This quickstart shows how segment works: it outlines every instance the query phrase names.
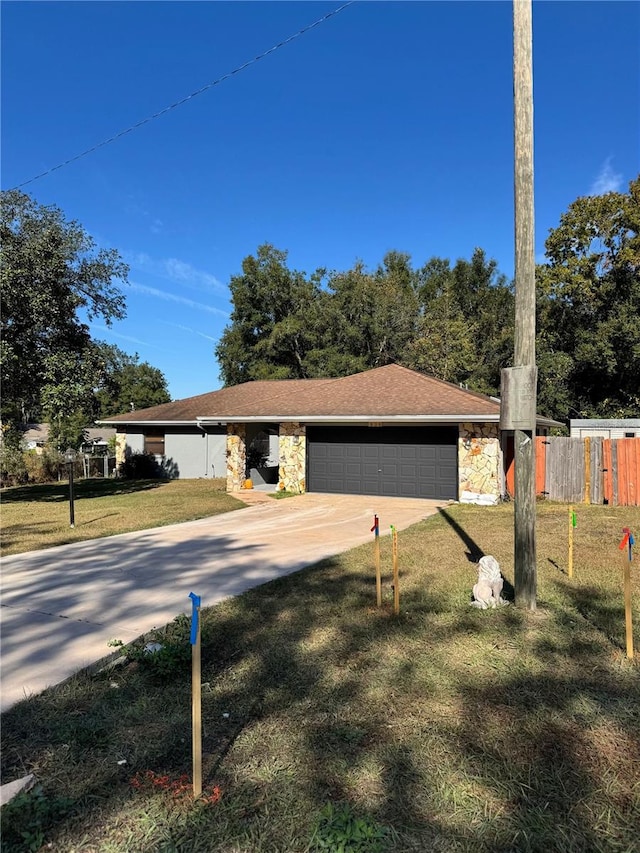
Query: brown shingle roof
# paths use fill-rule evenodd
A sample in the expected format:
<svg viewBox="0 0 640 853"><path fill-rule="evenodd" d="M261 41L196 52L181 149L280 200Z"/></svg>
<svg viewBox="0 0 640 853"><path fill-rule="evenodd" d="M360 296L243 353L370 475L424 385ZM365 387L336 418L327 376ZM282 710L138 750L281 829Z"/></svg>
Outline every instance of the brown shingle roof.
<svg viewBox="0 0 640 853"><path fill-rule="evenodd" d="M432 416L499 415L500 404L485 396L393 364L385 366L345 377L330 379L254 381L102 420L101 423L192 422L199 418L224 420L262 417L269 418L357 417Z"/></svg>
<svg viewBox="0 0 640 853"><path fill-rule="evenodd" d="M46 444L49 439L50 427L49 423L38 423L34 424L26 424L21 427L22 431L22 441L27 442L32 441L42 445ZM86 443L91 443L102 440L106 441L117 433L115 429L102 427L103 428L89 427L84 429L84 433L86 438Z"/></svg>

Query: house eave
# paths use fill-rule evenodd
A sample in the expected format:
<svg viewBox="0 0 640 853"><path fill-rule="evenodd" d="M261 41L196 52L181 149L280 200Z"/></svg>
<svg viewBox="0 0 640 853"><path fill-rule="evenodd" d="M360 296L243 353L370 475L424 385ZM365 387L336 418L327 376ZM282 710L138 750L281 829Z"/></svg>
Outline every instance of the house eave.
<svg viewBox="0 0 640 853"><path fill-rule="evenodd" d="M99 425L111 425L115 427L160 426L195 426L201 428L207 426L222 426L232 423L300 423L309 425L320 424L364 424L387 425L422 424L499 423L500 413L484 414L473 413L465 414L457 414L431 415L378 415L374 414L358 415L262 415L248 416L244 415L202 416L192 420L140 420L124 421L102 420L94 422ZM536 423L538 427L562 427L562 423L549 418L538 417Z"/></svg>
<svg viewBox="0 0 640 853"><path fill-rule="evenodd" d="M110 425L116 428L120 427L133 426L199 426L198 420L168 420L136 420L126 421L104 420L94 421L98 425Z"/></svg>
<svg viewBox="0 0 640 853"><path fill-rule="evenodd" d="M499 422L499 413L491 414L402 415L384 415L374 414L352 415L269 415L251 416L201 417L197 419L198 424L207 425L233 423L298 423L310 425L319 424L423 424L438 423L445 424L471 422Z"/></svg>

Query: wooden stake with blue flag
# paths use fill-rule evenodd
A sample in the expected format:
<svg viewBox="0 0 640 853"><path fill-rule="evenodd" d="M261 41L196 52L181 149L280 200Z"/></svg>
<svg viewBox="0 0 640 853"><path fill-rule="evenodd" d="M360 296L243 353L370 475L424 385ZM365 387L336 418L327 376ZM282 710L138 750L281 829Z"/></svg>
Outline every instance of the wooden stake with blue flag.
<svg viewBox="0 0 640 853"><path fill-rule="evenodd" d="M192 602L192 615L190 641L192 648L192 750L193 790L194 798L198 798L202 792L202 728L201 705L202 696L201 677L201 640L200 613L201 601L200 597L192 592L188 595Z"/></svg>
<svg viewBox="0 0 640 853"><path fill-rule="evenodd" d="M619 550L625 552L623 558L623 577L625 609L626 647L627 658L632 659L634 655L631 604L631 574L632 550L635 540L633 535L627 526L623 530L623 538L619 546Z"/></svg>
<svg viewBox="0 0 640 853"><path fill-rule="evenodd" d="M370 531L375 533L374 546L374 555L376 575L377 606L381 608L382 602L381 571L380 554L379 525L379 520L377 514L374 517L374 524Z"/></svg>

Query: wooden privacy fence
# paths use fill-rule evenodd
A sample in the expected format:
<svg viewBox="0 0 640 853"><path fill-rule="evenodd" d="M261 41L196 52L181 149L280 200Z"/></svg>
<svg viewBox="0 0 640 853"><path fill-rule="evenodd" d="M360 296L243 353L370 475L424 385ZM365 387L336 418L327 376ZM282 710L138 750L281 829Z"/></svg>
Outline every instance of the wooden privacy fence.
<svg viewBox="0 0 640 853"><path fill-rule="evenodd" d="M586 503L628 506L640 506L640 438L619 439L589 438L545 437L537 436L536 441L536 493L550 499L570 503ZM514 495L513 449L507 446L506 455L506 487L509 494Z"/></svg>

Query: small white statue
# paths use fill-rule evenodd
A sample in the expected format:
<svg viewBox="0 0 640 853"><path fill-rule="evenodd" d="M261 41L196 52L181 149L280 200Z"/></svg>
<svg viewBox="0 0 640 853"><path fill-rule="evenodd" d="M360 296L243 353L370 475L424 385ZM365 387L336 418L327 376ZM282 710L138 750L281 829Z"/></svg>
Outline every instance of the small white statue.
<svg viewBox="0 0 640 853"><path fill-rule="evenodd" d="M474 585L472 606L482 609L493 608L509 604L506 600L502 598L503 580L498 561L492 556L484 556L479 560L478 577L478 582Z"/></svg>

